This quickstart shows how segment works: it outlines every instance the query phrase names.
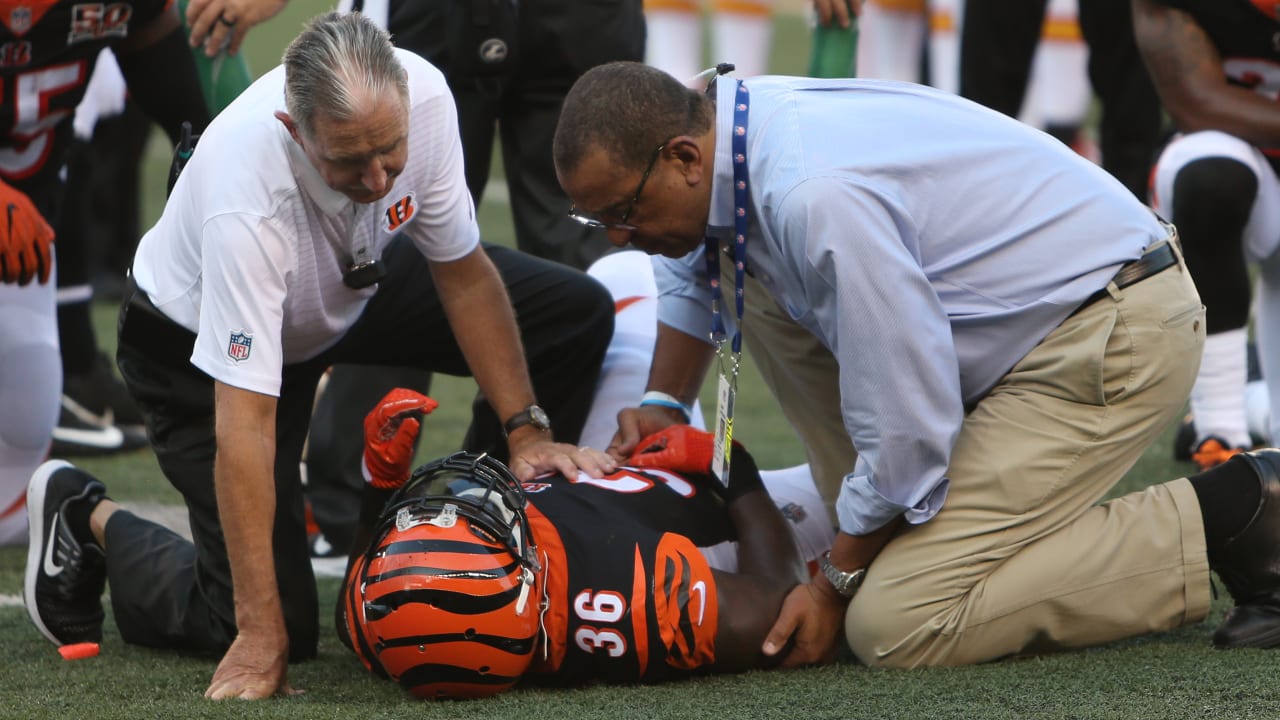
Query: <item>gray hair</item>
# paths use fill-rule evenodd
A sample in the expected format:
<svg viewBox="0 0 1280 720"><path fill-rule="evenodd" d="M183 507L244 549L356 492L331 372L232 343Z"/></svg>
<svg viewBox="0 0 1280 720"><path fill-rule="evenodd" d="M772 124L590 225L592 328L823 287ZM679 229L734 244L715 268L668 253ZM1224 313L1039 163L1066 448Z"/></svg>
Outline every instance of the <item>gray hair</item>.
<svg viewBox="0 0 1280 720"><path fill-rule="evenodd" d="M684 134L699 135L709 130L714 116L714 104L705 93L687 88L672 76L658 69L636 62L613 62L594 67L579 78L567 95L563 104L552 148L555 165L560 172L573 172L589 151L596 147L605 151L612 161L624 168L638 170L648 161L656 147L675 136Z"/></svg>
<svg viewBox="0 0 1280 720"><path fill-rule="evenodd" d="M396 57L389 35L362 14L330 12L316 17L308 23L301 34L290 43L283 55L286 77L286 106L290 116L305 136L312 137L313 121L319 112L335 120L350 120L360 115L362 100L368 97L381 97L394 90L407 104L408 96L407 75Z"/></svg>

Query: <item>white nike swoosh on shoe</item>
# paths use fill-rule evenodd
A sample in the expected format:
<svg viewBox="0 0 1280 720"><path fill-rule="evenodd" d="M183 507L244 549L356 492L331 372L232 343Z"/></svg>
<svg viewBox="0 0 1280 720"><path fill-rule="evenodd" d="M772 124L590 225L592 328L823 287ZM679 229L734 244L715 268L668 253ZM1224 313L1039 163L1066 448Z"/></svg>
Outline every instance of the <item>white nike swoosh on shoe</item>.
<svg viewBox="0 0 1280 720"><path fill-rule="evenodd" d="M61 398L62 407L84 423L92 425L114 426L114 410L108 406L102 415L93 412L64 393Z"/></svg>
<svg viewBox="0 0 1280 720"><path fill-rule="evenodd" d="M41 556L44 545L44 512L46 493L49 477L59 469L71 467L70 463L60 460L49 460L37 468L28 485L27 498L27 508L29 524L29 534L27 560L24 573L23 597L30 619L40 633L55 645L62 645L61 641L47 628L38 610L36 598L36 589L42 564Z"/></svg>
<svg viewBox="0 0 1280 720"><path fill-rule="evenodd" d="M55 529L59 520L60 513L55 513L52 522L49 527L49 536L43 561L43 572L49 577L55 577L61 574L64 567L55 563L55 554L56 536Z"/></svg>
<svg viewBox="0 0 1280 720"><path fill-rule="evenodd" d="M117 427L109 425L91 429L86 429L63 427L55 427L53 431L53 440L65 443L104 449L114 449L123 447L125 443L124 433Z"/></svg>

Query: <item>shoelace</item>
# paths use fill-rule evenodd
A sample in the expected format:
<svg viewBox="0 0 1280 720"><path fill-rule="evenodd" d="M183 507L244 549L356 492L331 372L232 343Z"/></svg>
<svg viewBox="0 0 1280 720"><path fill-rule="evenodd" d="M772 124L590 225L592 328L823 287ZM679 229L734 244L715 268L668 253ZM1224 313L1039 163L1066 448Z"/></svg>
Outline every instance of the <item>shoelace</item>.
<svg viewBox="0 0 1280 720"><path fill-rule="evenodd" d="M87 555L85 546L76 540L65 523L59 522L53 540L56 544L54 549L55 555L62 564L63 571L53 578L56 591L61 598L69 601L77 599L89 585L94 577L94 573L90 572L88 565L96 559Z"/></svg>

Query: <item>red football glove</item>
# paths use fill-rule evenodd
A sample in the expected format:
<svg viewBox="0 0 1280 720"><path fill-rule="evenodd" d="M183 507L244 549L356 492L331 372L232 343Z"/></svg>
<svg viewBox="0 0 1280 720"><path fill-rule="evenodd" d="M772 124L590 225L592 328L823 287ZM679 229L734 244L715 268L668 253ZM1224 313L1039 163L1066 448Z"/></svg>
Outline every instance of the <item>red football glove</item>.
<svg viewBox="0 0 1280 720"><path fill-rule="evenodd" d="M52 245L54 232L25 194L0 181L0 210L4 211L0 218L0 282L25 286L34 278L38 278L40 285L48 282L52 266Z"/></svg>
<svg viewBox="0 0 1280 720"><path fill-rule="evenodd" d="M734 440L729 481L723 484L710 476L714 450L714 433L696 429L688 425L671 425L649 436L638 443L638 450L624 464L638 468L648 467L680 473L690 480L700 477L707 478L705 486L728 503L755 490L763 490L764 486L754 460L741 444Z"/></svg>
<svg viewBox="0 0 1280 720"><path fill-rule="evenodd" d="M714 449L714 437L712 433L696 429L688 425L678 424L669 426L641 440L637 445L637 450L624 464L634 467L650 467L682 473L703 474L710 472Z"/></svg>
<svg viewBox="0 0 1280 720"><path fill-rule="evenodd" d="M414 452L414 443L420 427L419 417L433 411L439 404L432 399L414 391L402 388L396 388L388 393L366 417L364 422L365 446L363 461L364 476L367 483L376 488L389 490L399 488L408 480Z"/></svg>

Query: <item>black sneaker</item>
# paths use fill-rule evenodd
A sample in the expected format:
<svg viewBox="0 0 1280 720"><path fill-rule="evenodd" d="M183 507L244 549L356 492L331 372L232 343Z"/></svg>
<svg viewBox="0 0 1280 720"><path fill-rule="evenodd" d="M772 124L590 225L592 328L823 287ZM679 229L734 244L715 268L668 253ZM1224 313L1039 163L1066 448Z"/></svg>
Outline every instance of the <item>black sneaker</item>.
<svg viewBox="0 0 1280 720"><path fill-rule="evenodd" d="M101 599L106 580L105 556L101 547L92 540L87 527L73 528L67 517L67 510L75 504L88 501L95 504L105 497L105 486L90 475L61 460L52 460L41 465L32 476L27 490L27 509L29 521L29 542L24 584L24 601L33 622L43 635L57 645L101 641L104 615Z"/></svg>

